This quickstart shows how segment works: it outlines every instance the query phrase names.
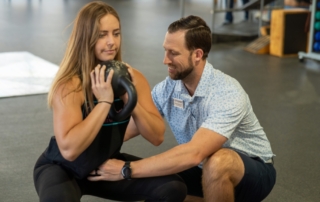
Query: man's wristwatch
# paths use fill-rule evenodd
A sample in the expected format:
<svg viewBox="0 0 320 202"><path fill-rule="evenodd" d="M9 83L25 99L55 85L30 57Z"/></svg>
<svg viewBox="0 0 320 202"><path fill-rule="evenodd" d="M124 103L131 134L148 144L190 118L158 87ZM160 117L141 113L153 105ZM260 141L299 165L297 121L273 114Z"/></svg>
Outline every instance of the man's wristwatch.
<svg viewBox="0 0 320 202"><path fill-rule="evenodd" d="M121 171L121 173L124 179L130 180L131 179L131 175L132 173L130 165L130 161L126 161Z"/></svg>

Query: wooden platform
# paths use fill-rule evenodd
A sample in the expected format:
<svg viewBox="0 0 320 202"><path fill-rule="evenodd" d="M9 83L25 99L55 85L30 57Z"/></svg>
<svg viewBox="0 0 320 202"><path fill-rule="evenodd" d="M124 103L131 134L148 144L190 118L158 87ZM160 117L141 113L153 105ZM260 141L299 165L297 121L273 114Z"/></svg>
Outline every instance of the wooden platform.
<svg viewBox="0 0 320 202"><path fill-rule="evenodd" d="M258 37L259 27L258 22L249 21L245 21L239 23L227 25L223 25L219 27L214 29L212 32L212 39L213 43L227 42L242 41L251 41L257 38Z"/></svg>

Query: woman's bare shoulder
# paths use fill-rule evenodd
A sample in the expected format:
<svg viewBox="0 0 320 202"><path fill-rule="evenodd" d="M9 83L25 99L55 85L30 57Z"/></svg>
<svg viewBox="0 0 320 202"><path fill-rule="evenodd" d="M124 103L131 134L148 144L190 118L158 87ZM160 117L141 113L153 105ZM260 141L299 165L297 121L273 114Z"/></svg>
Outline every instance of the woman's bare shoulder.
<svg viewBox="0 0 320 202"><path fill-rule="evenodd" d="M143 73L136 69L137 68L132 68L134 73L135 77L140 81L148 82L146 78Z"/></svg>
<svg viewBox="0 0 320 202"><path fill-rule="evenodd" d="M83 104L84 101L82 89L81 81L79 77L73 77L68 81L59 85L54 96L54 103L55 101L64 102L70 102L70 101Z"/></svg>

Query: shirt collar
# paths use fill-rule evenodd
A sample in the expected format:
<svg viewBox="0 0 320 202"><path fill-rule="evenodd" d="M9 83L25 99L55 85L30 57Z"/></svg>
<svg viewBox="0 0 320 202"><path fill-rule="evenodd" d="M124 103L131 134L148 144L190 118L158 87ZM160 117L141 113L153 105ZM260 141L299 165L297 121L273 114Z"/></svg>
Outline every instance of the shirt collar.
<svg viewBox="0 0 320 202"><path fill-rule="evenodd" d="M202 74L198 85L193 96L204 97L206 94L206 90L208 87L209 86L207 82L205 81L210 81L211 69L213 68L206 60L206 63ZM177 91L183 94L189 94L186 88L181 80L177 80L177 82L175 86L175 91Z"/></svg>

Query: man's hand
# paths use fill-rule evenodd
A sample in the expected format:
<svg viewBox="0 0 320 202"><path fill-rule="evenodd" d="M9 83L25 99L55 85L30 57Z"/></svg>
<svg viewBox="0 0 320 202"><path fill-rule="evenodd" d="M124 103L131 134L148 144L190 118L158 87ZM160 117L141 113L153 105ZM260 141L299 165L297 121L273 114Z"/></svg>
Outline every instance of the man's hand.
<svg viewBox="0 0 320 202"><path fill-rule="evenodd" d="M88 180L93 181L102 181L100 180L109 181L116 181L124 179L122 175L121 174L122 167L124 166L125 162L117 159L109 159L100 166L98 170L95 170L91 172L91 175L98 175L96 176L92 176L88 177Z"/></svg>
<svg viewBox="0 0 320 202"><path fill-rule="evenodd" d="M136 87L137 82L137 78L136 80L133 69L129 64L123 62L123 63L126 67L128 71L131 78L131 80L132 84ZM125 105L128 101L128 95L126 92L124 95L120 96L120 98L124 103Z"/></svg>

